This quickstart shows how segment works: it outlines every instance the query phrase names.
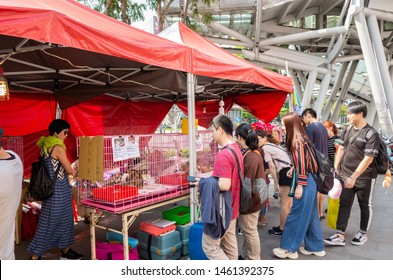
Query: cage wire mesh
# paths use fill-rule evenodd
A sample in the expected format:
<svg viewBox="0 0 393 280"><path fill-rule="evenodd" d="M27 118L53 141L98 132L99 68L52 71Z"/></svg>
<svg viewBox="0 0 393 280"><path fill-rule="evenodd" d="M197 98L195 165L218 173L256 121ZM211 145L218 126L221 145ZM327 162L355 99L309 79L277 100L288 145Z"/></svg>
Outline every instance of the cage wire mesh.
<svg viewBox="0 0 393 280"><path fill-rule="evenodd" d="M104 210L109 212L118 213L138 208L184 195L190 192L186 178L189 173L189 139L187 134L165 134L137 135L123 137L132 137L138 144L139 156L115 161L113 146L113 138L118 140L119 136L104 136L104 181L92 181L84 179L78 179L78 192L81 203L86 206ZM201 131L196 134L197 166L197 176L208 176L212 172L215 155L218 151L218 146L212 140L211 131ZM80 147L80 138L77 138L77 146Z"/></svg>
<svg viewBox="0 0 393 280"><path fill-rule="evenodd" d="M5 137L1 138L1 143L4 150L11 150L15 152L21 159L22 163L23 161L23 137L19 136L3 136Z"/></svg>

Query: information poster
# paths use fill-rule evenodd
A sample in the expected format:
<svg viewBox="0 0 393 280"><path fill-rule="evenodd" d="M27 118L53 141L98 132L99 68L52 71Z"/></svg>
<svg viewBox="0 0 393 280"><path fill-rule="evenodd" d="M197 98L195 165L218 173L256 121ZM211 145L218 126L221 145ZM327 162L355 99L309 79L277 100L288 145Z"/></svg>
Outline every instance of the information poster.
<svg viewBox="0 0 393 280"><path fill-rule="evenodd" d="M131 135L129 136L122 136L114 137L112 138L113 160L115 162L132 158L140 157L139 146L139 136L135 136Z"/></svg>

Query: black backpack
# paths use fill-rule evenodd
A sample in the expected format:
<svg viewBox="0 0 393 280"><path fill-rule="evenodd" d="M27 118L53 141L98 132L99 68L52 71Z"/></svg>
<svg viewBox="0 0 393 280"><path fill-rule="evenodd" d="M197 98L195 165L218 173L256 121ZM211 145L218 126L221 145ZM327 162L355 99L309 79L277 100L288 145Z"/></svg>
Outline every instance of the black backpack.
<svg viewBox="0 0 393 280"><path fill-rule="evenodd" d="M317 190L322 194L328 194L331 189L333 188L334 182L334 170L332 166L331 162L327 156L318 150L312 142L308 141L306 141L308 142L311 149L311 153L316 160L318 167L318 176L314 176L313 172L311 174L316 182L317 186Z"/></svg>
<svg viewBox="0 0 393 280"><path fill-rule="evenodd" d="M385 174L389 168L390 162L387 150L387 146L378 134L379 143L378 148L378 153L377 157L374 158L374 160L378 174ZM374 132L370 129L367 133L366 135L366 139L369 140L373 134L378 132Z"/></svg>
<svg viewBox="0 0 393 280"><path fill-rule="evenodd" d="M38 201L42 201L47 199L53 195L54 187L60 168L60 163L56 170L54 178L50 178L44 162L44 157L40 155L38 161L32 163L32 168L30 181L29 186L29 192L34 199ZM48 156L51 156L52 152L54 148L53 148Z"/></svg>

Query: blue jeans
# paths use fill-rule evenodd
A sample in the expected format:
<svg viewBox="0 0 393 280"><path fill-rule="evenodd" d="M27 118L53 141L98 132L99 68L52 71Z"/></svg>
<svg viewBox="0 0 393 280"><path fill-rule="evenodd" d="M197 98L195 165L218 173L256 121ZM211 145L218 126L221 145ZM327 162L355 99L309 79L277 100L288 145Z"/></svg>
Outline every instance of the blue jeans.
<svg viewBox="0 0 393 280"><path fill-rule="evenodd" d="M291 252L296 252L304 240L304 246L306 250L315 252L322 251L324 248L320 223L317 206L317 190L316 183L310 173L308 174L307 181L307 186L303 187L303 192L302 196L299 200L295 198L293 200L293 205L285 223L283 233L281 237L280 247Z"/></svg>

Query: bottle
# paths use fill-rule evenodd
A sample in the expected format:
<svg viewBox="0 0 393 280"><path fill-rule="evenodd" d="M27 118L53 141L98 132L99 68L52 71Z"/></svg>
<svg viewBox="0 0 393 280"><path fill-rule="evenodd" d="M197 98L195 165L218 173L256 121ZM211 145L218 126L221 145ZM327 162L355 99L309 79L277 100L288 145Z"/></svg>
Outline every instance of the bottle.
<svg viewBox="0 0 393 280"><path fill-rule="evenodd" d="M297 174L296 169L293 169L292 178L292 180L289 193L288 194L289 197L294 197L295 190L297 186Z"/></svg>
<svg viewBox="0 0 393 280"><path fill-rule="evenodd" d="M389 169L388 169L386 173L382 184L385 189L386 189L390 188L391 182L391 173Z"/></svg>

